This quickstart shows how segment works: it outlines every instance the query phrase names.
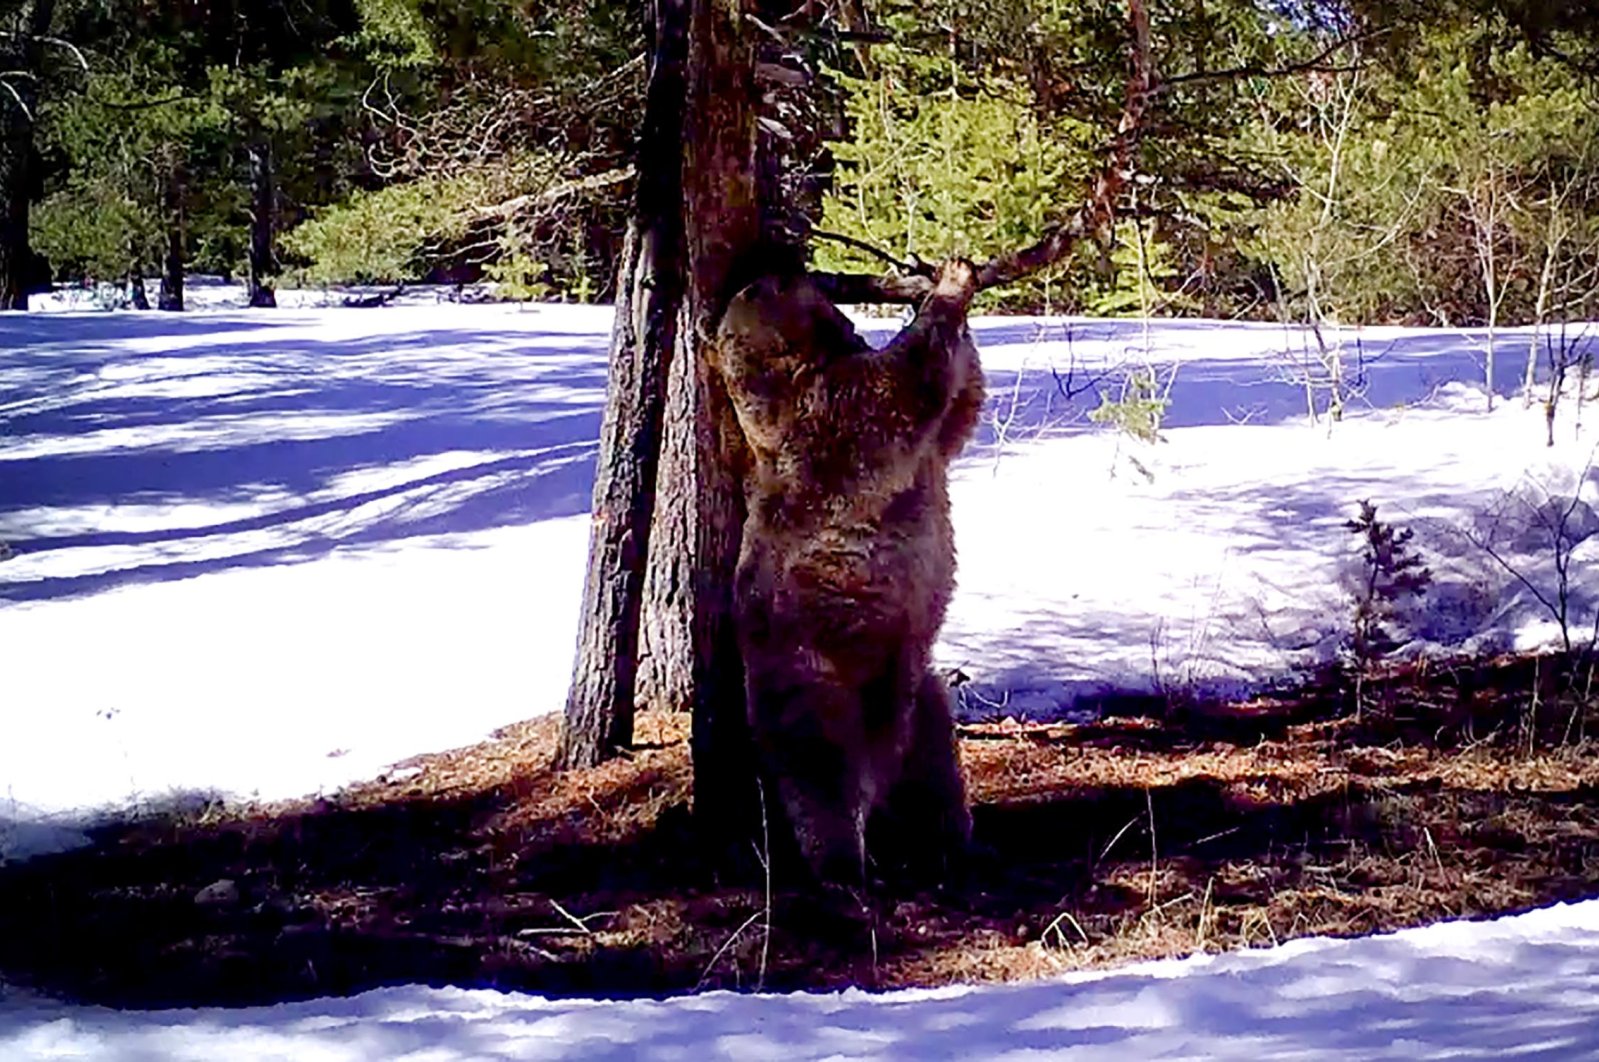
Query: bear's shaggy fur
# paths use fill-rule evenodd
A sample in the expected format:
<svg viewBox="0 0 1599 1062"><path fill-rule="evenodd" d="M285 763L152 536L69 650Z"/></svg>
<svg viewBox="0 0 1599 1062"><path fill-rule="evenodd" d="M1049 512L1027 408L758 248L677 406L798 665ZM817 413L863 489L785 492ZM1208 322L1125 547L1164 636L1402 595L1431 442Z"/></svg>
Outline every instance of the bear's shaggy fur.
<svg viewBox="0 0 1599 1062"><path fill-rule="evenodd" d="M953 589L955 561L946 468L974 430L983 397L983 375L964 320L975 288L970 263L945 264L914 321L882 350L873 350L811 280L801 276L764 278L742 291L728 307L712 346L753 460L734 604L745 668L749 719L767 781L775 784L802 853L819 879L848 885L864 881L867 820L886 811L897 850L943 859L966 845L971 823L956 745L948 688L929 668L930 653Z"/></svg>

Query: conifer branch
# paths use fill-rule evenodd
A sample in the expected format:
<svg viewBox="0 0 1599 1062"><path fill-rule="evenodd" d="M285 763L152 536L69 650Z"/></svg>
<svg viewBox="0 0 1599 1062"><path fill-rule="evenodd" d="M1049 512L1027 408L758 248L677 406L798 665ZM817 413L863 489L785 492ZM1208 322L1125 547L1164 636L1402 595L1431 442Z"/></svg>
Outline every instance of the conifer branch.
<svg viewBox="0 0 1599 1062"><path fill-rule="evenodd" d="M977 290L1009 285L1065 259L1080 241L1091 236L1108 241L1117 213L1117 200L1132 176L1149 103L1157 88L1151 52L1149 15L1145 0L1127 0L1131 44L1124 107L1115 137L1109 142L1107 163L1094 179L1088 199L1063 222L1050 229L1034 245L996 257L977 267ZM813 279L832 300L842 303L916 303L932 292L933 279L926 275L815 274Z"/></svg>

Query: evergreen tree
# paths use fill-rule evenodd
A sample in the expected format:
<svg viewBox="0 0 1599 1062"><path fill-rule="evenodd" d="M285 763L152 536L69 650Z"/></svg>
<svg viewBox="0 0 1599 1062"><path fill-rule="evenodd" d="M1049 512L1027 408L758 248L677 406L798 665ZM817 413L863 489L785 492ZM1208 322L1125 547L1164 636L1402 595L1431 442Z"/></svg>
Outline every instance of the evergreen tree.
<svg viewBox="0 0 1599 1062"><path fill-rule="evenodd" d="M642 78L640 29L634 8L601 0L537 8L498 0L444 6L422 0L372 0L361 4L362 27L352 40L375 70L366 101L374 179L348 199L323 210L291 236L289 250L306 265L302 277L316 284L352 281L467 280L489 274L507 294L557 292L585 299L609 289L619 247Z"/></svg>
<svg viewBox="0 0 1599 1062"><path fill-rule="evenodd" d="M53 36L57 17L57 0L14 0L0 8L0 311L27 309L28 291L38 272L29 236L31 206L39 179L36 131L43 110L54 95L63 51L74 57L78 54L71 44Z"/></svg>
<svg viewBox="0 0 1599 1062"><path fill-rule="evenodd" d="M362 70L340 43L358 24L350 3L223 2L194 7L126 0L100 0L66 9L58 20L85 58L85 91L53 109L41 123L55 169L44 183L47 201L38 223L38 236L71 274L114 280L160 266L166 306L180 307L182 271L192 255L223 272L234 272L244 257L255 304L270 304L280 216L296 217L306 204L341 195L360 174L363 160L353 138Z"/></svg>

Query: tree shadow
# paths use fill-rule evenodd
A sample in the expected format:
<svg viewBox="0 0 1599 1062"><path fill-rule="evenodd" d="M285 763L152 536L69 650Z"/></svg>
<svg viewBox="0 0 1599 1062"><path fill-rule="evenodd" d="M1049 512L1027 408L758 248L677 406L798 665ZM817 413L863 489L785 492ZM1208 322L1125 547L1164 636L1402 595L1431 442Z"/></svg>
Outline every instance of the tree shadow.
<svg viewBox="0 0 1599 1062"><path fill-rule="evenodd" d="M129 339L156 340L251 332L270 332L293 327L297 323L292 315L269 316L249 313L162 314L148 313L125 313L86 310L19 314L7 318L0 328L0 349L6 349L10 358L19 353L46 356L62 352L112 349Z"/></svg>
<svg viewBox="0 0 1599 1062"><path fill-rule="evenodd" d="M587 512L605 388L605 336L590 322L490 314L466 329L412 307L360 319L385 323L348 339L307 315L209 314L201 316L82 313L22 315L0 325L0 416L9 444L0 459L0 536L15 556L0 572L0 600L42 600L92 593L120 584L182 578L233 568L285 564L406 539L460 535ZM1130 364L1128 349L1147 341L1138 321L977 321L977 342L990 350L1040 343L1036 366L990 370L990 409L970 458L977 461L1016 439L1088 432L1102 372L1108 388ZM1267 422L1303 414L1303 389L1284 378L1298 331L1207 321L1154 321L1146 327L1160 365L1179 372L1166 427ZM1354 382L1377 407L1423 400L1443 381L1478 379L1481 338L1461 333L1413 333L1358 340ZM1501 384L1515 385L1524 335L1502 336ZM1242 348L1218 357L1215 346L1223 334Z"/></svg>
<svg viewBox="0 0 1599 1062"><path fill-rule="evenodd" d="M531 336L507 330L428 327L409 333L342 340L251 321L105 318L65 321L43 314L38 329L67 324L66 337L5 355L4 428L10 440L0 473L0 536L16 554L0 573L0 600L40 600L90 593L121 583L160 581L234 568L302 561L336 550L370 548L401 539L452 536L584 513L588 510L605 384L604 337L550 332ZM127 342L125 329L154 338L149 346ZM105 329L107 346L93 346L94 329ZM257 330L234 337L229 326Z"/></svg>
<svg viewBox="0 0 1599 1062"><path fill-rule="evenodd" d="M997 366L987 368L989 409L974 441L979 451L1021 441L1103 431L1088 417L1105 396L1115 399L1129 374L1151 368L1168 402L1159 422L1163 429L1249 424L1268 425L1308 416L1306 377L1318 378L1314 339L1302 329L1249 323L1167 320L1149 322L1147 338L1139 322L1053 319L1020 323L980 322L974 332L980 350L992 352ZM1461 331L1436 332L1375 330L1345 336L1348 403L1353 410L1396 408L1426 402L1447 384L1483 385L1487 334ZM1512 394L1522 386L1529 335L1512 331L1495 337L1495 391ZM1599 336L1576 339L1579 351L1599 346ZM1021 348L1021 368L999 367L1016 361L1017 352L997 353L1001 347ZM1326 395L1318 391L1314 401L1323 413ZM1219 353L1222 342L1234 348Z"/></svg>
<svg viewBox="0 0 1599 1062"><path fill-rule="evenodd" d="M1026 605L987 615L982 631L964 631L959 589L940 659L977 677L956 690L962 719L972 722L1004 717L1089 719L1107 706L1248 697L1298 686L1338 660L1347 647L1361 572L1360 543L1347 526L1362 498L1375 501L1379 521L1415 535L1410 547L1432 572L1430 586L1417 599L1396 603L1387 625L1401 647L1394 657L1487 656L1561 642L1551 606L1565 600L1574 648L1585 645L1599 613L1599 539L1587 501L1575 506L1560 556L1550 515L1488 477L1469 489L1431 477L1421 466L1385 477L1319 468L1297 483L1276 479L1225 486L1167 486L1149 524L1128 522L1125 534L1162 533L1157 523L1176 511L1184 522L1226 530L1225 572L1205 573L1203 601L1189 613L1171 599L1038 593ZM1551 498L1558 517L1576 493L1591 499L1599 470L1588 470L1585 482L1572 477L1527 488L1533 502Z"/></svg>
<svg viewBox="0 0 1599 1062"><path fill-rule="evenodd" d="M777 869L770 908L758 861L732 873L701 860L686 811L687 756L681 741L665 741L596 772L557 775L542 758L517 764L501 781L472 786L398 782L340 800L211 821L196 813L99 828L93 846L0 868L0 978L76 1001L128 1007L265 1004L413 983L615 998L659 996L705 988L831 989L854 985L884 988L967 979L971 957L993 948L1117 947L1151 925L1211 926L1221 943L1248 941L1244 915L1294 897L1319 913L1279 932L1362 932L1479 903L1457 889L1432 897L1414 882L1418 857L1382 860L1381 853L1424 853L1424 831L1441 871L1478 866L1502 849L1527 862L1540 900L1575 898L1595 888L1587 869L1599 845L1591 790L1523 794L1473 783L1361 775L1307 789L1288 772L1162 771L1136 783L1113 782L1082 757L1105 750L1106 732L1085 728L1033 744L1033 762L1052 764L1044 784L989 777L975 813L978 857L934 890L895 887L872 894L867 918L837 916ZM1173 765L1207 747L1183 724L1165 741L1119 746L1115 758L1162 757ZM1381 897L1352 915L1367 888L1412 890L1410 911L1385 915ZM1341 865L1346 902L1327 900L1327 873ZM1525 823L1553 824L1554 848Z"/></svg>
<svg viewBox="0 0 1599 1062"><path fill-rule="evenodd" d="M585 949L578 960L564 961L522 929L572 929L545 897L623 891L648 867L655 887L671 890L685 881L670 854L676 839L656 829L602 845L561 838L561 823L543 822L528 827L550 834L523 845L523 832L506 825L522 788L549 780L544 771L517 782L454 798L417 797L350 809L322 803L263 819L212 826L180 818L93 829L94 846L0 868L0 891L8 900L0 959L7 977L74 998L120 1006L232 1005L351 993L388 984L415 983L544 988L564 995L647 987L662 976L653 957L639 946ZM661 782L644 774L607 797L624 803Z"/></svg>

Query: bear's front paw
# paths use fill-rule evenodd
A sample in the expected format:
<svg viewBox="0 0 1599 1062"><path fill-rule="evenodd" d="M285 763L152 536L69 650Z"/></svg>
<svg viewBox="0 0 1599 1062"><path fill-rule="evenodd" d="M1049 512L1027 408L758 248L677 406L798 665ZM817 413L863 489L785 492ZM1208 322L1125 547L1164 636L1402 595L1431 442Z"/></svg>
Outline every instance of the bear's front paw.
<svg viewBox="0 0 1599 1062"><path fill-rule="evenodd" d="M953 258L944 262L939 268L935 281L933 298L958 301L962 306L969 304L976 292L976 269L972 262L963 258Z"/></svg>

